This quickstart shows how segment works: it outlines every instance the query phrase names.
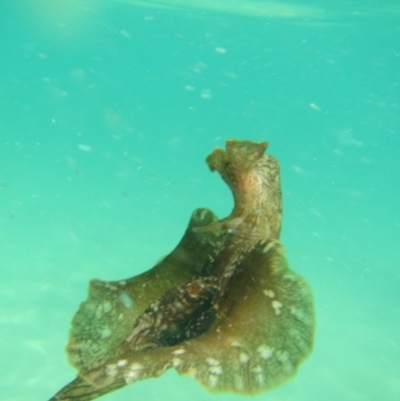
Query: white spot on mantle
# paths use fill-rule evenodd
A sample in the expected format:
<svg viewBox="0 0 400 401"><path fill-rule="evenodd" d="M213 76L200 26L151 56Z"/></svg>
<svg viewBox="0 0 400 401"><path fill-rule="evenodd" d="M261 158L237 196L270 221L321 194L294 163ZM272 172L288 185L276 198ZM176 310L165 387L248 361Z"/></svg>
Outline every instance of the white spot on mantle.
<svg viewBox="0 0 400 401"><path fill-rule="evenodd" d="M262 359L269 359L273 355L274 349L269 347L264 344L261 344L257 349L258 353L259 352Z"/></svg>
<svg viewBox="0 0 400 401"><path fill-rule="evenodd" d="M276 315L280 315L281 313L281 309L283 305L282 303L276 300L272 301L272 307L274 308L275 312Z"/></svg>
<svg viewBox="0 0 400 401"><path fill-rule="evenodd" d="M129 294L124 291L120 291L119 297L121 301L126 308L131 308L134 304L134 302L132 298Z"/></svg>
<svg viewBox="0 0 400 401"><path fill-rule="evenodd" d="M264 295L265 295L270 298L274 298L275 294L273 290L263 290Z"/></svg>
<svg viewBox="0 0 400 401"><path fill-rule="evenodd" d="M215 366L220 364L221 363L217 360L213 358L210 357L206 359L207 363L211 366Z"/></svg>
<svg viewBox="0 0 400 401"><path fill-rule="evenodd" d="M171 353L174 355L178 356L183 355L186 351L185 349L181 348L175 350Z"/></svg>
<svg viewBox="0 0 400 401"><path fill-rule="evenodd" d="M103 328L100 333L101 338L104 339L110 337L112 332L111 332L110 328L106 326L106 327Z"/></svg>
<svg viewBox="0 0 400 401"><path fill-rule="evenodd" d="M117 367L120 368L121 368L127 365L128 361L125 359L121 360L120 359L117 363Z"/></svg>
<svg viewBox="0 0 400 401"><path fill-rule="evenodd" d="M218 380L218 376L214 375L210 375L209 378L210 387L214 388L215 387L216 387Z"/></svg>
<svg viewBox="0 0 400 401"><path fill-rule="evenodd" d="M217 375L221 375L223 372L223 370L220 365L215 365L217 366L210 366L209 369L210 373Z"/></svg>
<svg viewBox="0 0 400 401"><path fill-rule="evenodd" d="M240 354L240 362L243 363L247 363L249 361L249 357L246 353L242 352Z"/></svg>

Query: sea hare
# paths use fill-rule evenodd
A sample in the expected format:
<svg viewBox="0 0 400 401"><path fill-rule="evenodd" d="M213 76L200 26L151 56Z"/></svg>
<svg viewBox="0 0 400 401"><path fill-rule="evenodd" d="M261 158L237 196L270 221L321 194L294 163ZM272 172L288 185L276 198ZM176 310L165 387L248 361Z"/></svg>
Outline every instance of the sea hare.
<svg viewBox="0 0 400 401"><path fill-rule="evenodd" d="M166 257L149 271L129 279L112 282L94 280L90 283L88 299L82 303L73 319L67 349L70 363L80 371L77 378L60 390L50 401L84 401L91 400L131 383L160 375L170 368L194 378L210 391L229 391L244 394L256 394L283 383L295 374L298 366L308 355L312 349L314 325L313 299L309 287L304 278L290 270L284 255L284 248L279 241L282 208L278 161L274 157L264 154L268 143L228 140L225 150L217 148L205 159L211 171L218 171L233 193L234 209L228 217L220 220L208 209L198 209L193 212L187 229L177 247Z"/></svg>

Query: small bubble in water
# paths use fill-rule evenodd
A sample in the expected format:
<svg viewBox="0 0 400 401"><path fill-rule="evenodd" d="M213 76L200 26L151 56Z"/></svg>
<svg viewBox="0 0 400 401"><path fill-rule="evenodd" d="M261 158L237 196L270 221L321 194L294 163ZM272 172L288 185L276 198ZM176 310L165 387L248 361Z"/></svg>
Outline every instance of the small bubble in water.
<svg viewBox="0 0 400 401"><path fill-rule="evenodd" d="M216 47L215 49L215 53L216 52L220 54L226 54L227 52L228 51L224 48L220 47Z"/></svg>
<svg viewBox="0 0 400 401"><path fill-rule="evenodd" d="M85 152L89 153L90 152L92 151L92 147L88 145L84 144L79 144L78 147L79 150Z"/></svg>

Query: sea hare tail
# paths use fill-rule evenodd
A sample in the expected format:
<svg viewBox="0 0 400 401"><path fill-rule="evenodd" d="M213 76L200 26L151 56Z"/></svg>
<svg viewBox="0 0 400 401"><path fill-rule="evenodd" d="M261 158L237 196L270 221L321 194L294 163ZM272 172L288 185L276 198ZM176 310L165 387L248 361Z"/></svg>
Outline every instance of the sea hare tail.
<svg viewBox="0 0 400 401"><path fill-rule="evenodd" d="M87 381L78 376L77 378L68 384L60 390L57 394L52 397L49 401L89 401L106 394L110 392L118 389L122 387L126 384L125 381L118 381L111 384L107 386L101 387L97 387L93 385Z"/></svg>

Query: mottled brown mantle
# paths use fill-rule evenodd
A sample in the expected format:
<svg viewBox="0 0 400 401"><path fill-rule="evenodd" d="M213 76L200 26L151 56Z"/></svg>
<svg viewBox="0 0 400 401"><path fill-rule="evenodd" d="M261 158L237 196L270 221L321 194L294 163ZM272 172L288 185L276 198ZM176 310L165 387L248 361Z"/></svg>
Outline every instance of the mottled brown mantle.
<svg viewBox="0 0 400 401"><path fill-rule="evenodd" d="M58 392L50 401L88 401L131 383L160 375L168 369L173 368L196 379L210 391L228 391L245 394L255 394L280 384L292 377L300 364L311 351L313 339L314 319L312 296L306 281L289 269L279 239L282 208L278 161L265 153L267 142L227 141L225 151L218 148L206 158L211 171L218 171L233 193L235 205L231 214L220 221L209 209L195 209L183 238L175 249L151 270L130 279L113 282L94 280L90 283L88 299L82 303L73 320L67 350L71 364L79 370L77 378Z"/></svg>

